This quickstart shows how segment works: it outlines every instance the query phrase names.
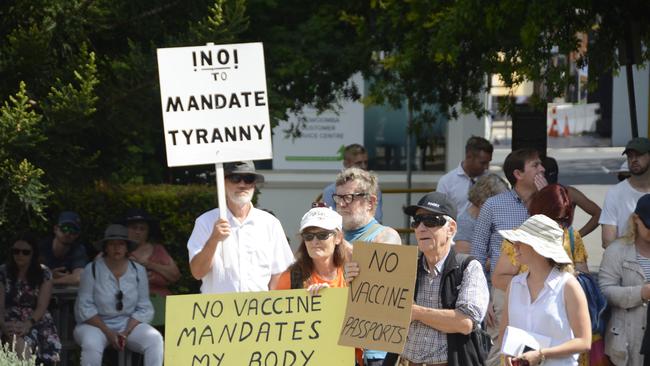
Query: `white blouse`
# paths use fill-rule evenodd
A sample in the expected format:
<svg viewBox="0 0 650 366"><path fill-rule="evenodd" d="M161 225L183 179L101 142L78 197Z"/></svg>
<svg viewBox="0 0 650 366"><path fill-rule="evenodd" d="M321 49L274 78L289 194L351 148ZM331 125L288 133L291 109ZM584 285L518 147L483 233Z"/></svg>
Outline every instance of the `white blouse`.
<svg viewBox="0 0 650 366"><path fill-rule="evenodd" d="M517 275L512 279L508 301L508 315L509 325L525 330L547 336L551 338L551 346L555 346L575 338L569 322L564 297L564 288L566 281L573 276L554 267L545 280L544 287L539 294L536 300L532 303L527 281L528 272ZM547 359L544 364L546 366L577 365L578 353L570 357Z"/></svg>

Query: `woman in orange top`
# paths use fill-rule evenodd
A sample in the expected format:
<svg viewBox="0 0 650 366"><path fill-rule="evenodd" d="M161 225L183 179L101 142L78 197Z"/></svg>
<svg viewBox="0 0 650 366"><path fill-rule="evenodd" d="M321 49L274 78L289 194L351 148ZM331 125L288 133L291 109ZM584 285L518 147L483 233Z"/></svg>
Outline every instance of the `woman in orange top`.
<svg viewBox="0 0 650 366"><path fill-rule="evenodd" d="M313 294L317 293L320 289L328 287L348 287L343 275L344 254L343 247L342 217L335 211L327 207L316 207L309 210L302 218L300 227L301 243L296 253L296 261L283 273L274 289L280 289L305 288Z"/></svg>

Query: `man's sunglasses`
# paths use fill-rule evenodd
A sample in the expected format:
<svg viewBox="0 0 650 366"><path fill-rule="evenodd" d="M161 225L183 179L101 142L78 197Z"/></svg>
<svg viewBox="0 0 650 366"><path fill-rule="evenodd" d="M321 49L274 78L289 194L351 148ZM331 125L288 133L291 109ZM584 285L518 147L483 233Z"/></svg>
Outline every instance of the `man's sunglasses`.
<svg viewBox="0 0 650 366"><path fill-rule="evenodd" d="M415 229L422 223L426 226L425 227L431 228L444 226L446 224L446 220L444 216L438 215L414 215L411 220L411 227Z"/></svg>
<svg viewBox="0 0 650 366"><path fill-rule="evenodd" d="M319 240L325 240L327 239L334 234L334 231L320 231L322 232L312 233L302 233L301 235L304 241L308 242L314 240L315 237Z"/></svg>
<svg viewBox="0 0 650 366"><path fill-rule="evenodd" d="M249 174L232 174L225 177L227 179L232 183L237 184L241 182L242 181L247 184L252 184L256 182L257 178L255 175Z"/></svg>
<svg viewBox="0 0 650 366"><path fill-rule="evenodd" d="M24 256L28 256L32 254L32 250L30 249L24 249L12 248L12 253L13 255L17 255L21 254Z"/></svg>
<svg viewBox="0 0 650 366"><path fill-rule="evenodd" d="M123 309L123 293L120 289L116 295L117 302L116 305L116 310L118 311L122 311Z"/></svg>
<svg viewBox="0 0 650 366"><path fill-rule="evenodd" d="M364 197L368 196L368 193L353 193L351 194L342 194L344 195L334 194L332 196L333 200L338 204L343 203L348 204L352 203L352 201L358 197Z"/></svg>
<svg viewBox="0 0 650 366"><path fill-rule="evenodd" d="M67 234L77 234L81 231L78 228L72 225L63 225L59 226L60 231Z"/></svg>

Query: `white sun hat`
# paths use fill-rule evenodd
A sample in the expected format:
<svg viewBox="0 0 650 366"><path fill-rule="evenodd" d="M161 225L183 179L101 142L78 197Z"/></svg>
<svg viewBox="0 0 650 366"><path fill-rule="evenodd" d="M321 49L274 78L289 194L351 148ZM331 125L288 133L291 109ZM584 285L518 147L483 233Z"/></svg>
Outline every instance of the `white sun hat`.
<svg viewBox="0 0 650 366"><path fill-rule="evenodd" d="M328 230L332 230L337 229L342 230L342 216L330 208L326 207L318 207L310 209L302 218L300 225L300 233L307 227L317 227Z"/></svg>
<svg viewBox="0 0 650 366"><path fill-rule="evenodd" d="M520 242L531 246L535 252L544 257L551 259L557 263L561 264L566 263L573 263L563 247L563 239L564 235L563 231L557 223L553 220L544 215L539 214L531 217L524 222L519 228L512 230L499 230L499 235L513 243Z"/></svg>

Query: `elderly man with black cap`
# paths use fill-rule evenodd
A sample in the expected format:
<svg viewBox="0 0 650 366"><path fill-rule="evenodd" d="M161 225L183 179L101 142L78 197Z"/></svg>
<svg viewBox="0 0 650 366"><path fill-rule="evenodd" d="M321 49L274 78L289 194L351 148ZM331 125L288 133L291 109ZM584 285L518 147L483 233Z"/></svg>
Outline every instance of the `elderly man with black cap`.
<svg viewBox="0 0 650 366"><path fill-rule="evenodd" d="M53 274L53 284L58 285L62 285L75 286L79 285L80 277L84 267L88 260L85 246L79 240L81 229L81 221L79 216L76 212L68 211L64 211L59 214L57 223L53 228L53 235L46 238L39 243L40 258L41 262L50 268Z"/></svg>
<svg viewBox="0 0 650 366"><path fill-rule="evenodd" d="M445 193L431 192L420 199L417 205L408 206L403 210L411 219L411 226L415 231L418 247L422 254L418 260L418 266L415 293L415 302L412 307L411 323L403 353L400 355L398 365L410 366L423 365L483 365L484 356L471 346L470 333L478 327L486 314L489 298L488 286L482 267L478 261L469 256L455 253L451 244L457 228L456 221L456 208ZM346 265L346 277L353 278L360 272L357 264Z"/></svg>
<svg viewBox="0 0 650 366"><path fill-rule="evenodd" d="M264 181L264 176L256 172L252 161L224 163L225 188L227 207L227 217L222 219L218 208L208 211L196 219L194 228L187 245L189 253L191 272L194 278L202 280L201 293L215 293L265 291L274 286L280 276L294 260L283 229L279 220L269 213L254 207L251 202L256 184Z"/></svg>

